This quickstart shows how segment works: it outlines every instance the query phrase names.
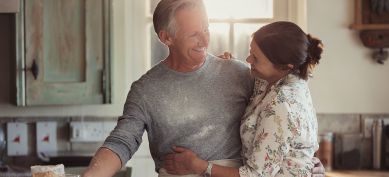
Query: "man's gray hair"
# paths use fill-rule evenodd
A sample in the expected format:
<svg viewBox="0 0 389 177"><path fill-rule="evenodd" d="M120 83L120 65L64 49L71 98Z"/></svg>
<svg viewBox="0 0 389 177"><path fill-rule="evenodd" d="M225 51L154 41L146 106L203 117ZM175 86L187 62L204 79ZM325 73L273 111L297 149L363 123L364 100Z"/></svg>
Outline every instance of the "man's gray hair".
<svg viewBox="0 0 389 177"><path fill-rule="evenodd" d="M166 30L170 35L175 36L176 31L178 30L175 23L175 15L178 10L185 8L193 8L198 7L204 10L205 13L205 7L202 0L161 0L158 4L154 12L153 17L153 21L154 29L158 36L161 30Z"/></svg>

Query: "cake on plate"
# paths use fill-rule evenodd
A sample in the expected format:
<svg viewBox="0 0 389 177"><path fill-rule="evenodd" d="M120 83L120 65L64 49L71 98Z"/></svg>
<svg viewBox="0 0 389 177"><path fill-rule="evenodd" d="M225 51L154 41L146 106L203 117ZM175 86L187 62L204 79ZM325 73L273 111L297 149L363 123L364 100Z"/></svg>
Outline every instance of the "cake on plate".
<svg viewBox="0 0 389 177"><path fill-rule="evenodd" d="M64 164L59 164L57 165L41 165L31 166L31 169L32 177L61 177L65 176Z"/></svg>

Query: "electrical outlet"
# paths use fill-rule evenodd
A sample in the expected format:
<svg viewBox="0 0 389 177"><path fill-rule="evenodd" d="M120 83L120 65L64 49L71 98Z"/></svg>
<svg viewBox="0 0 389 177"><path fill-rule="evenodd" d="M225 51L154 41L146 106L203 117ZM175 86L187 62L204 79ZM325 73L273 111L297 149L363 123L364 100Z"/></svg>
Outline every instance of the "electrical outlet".
<svg viewBox="0 0 389 177"><path fill-rule="evenodd" d="M83 122L79 121L75 121L70 123L71 130L70 141L75 142L101 142L105 140L105 139L114 128L116 126L116 122L101 121L97 122L97 121L92 122L92 121L87 122L83 121Z"/></svg>
<svg viewBox="0 0 389 177"><path fill-rule="evenodd" d="M51 121L49 122L36 122L36 136L37 150L38 154L42 153L43 152L56 152L57 150L57 122Z"/></svg>
<svg viewBox="0 0 389 177"><path fill-rule="evenodd" d="M27 123L18 122L18 123L13 122L11 123L7 123L7 152L8 156L21 156L28 155L28 138L27 127Z"/></svg>

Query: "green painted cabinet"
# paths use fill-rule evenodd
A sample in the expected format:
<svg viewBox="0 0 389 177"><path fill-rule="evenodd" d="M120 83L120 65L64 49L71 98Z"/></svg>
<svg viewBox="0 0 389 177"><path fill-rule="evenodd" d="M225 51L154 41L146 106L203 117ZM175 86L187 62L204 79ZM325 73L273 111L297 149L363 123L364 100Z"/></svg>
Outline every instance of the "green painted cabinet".
<svg viewBox="0 0 389 177"><path fill-rule="evenodd" d="M17 15L17 82L17 104L26 106L35 105L55 105L78 104L102 104L111 102L110 83L110 0L24 0L21 4L22 11Z"/></svg>

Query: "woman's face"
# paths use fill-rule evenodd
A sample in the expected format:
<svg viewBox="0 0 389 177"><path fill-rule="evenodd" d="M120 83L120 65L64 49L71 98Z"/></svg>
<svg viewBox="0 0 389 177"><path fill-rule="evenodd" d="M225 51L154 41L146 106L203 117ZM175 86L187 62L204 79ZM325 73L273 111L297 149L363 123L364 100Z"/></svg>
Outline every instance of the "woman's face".
<svg viewBox="0 0 389 177"><path fill-rule="evenodd" d="M269 82L269 83L273 83L277 81L283 77L285 73L286 72L282 71L274 66L271 62L264 54L256 43L255 40L252 40L250 46L250 53L246 60L251 66L251 75L265 80Z"/></svg>

